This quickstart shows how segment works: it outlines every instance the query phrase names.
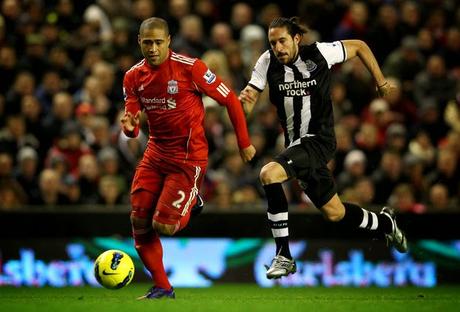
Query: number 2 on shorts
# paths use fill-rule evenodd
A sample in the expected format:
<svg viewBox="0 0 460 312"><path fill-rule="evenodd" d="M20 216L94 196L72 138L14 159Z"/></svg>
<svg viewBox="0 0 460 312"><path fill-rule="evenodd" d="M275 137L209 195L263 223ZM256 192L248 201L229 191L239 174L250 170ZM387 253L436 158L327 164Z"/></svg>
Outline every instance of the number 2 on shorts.
<svg viewBox="0 0 460 312"><path fill-rule="evenodd" d="M179 199L174 201L172 204L175 208L179 209L181 208L181 204L185 198L185 192L181 190L180 191L179 189L178 194L180 197Z"/></svg>

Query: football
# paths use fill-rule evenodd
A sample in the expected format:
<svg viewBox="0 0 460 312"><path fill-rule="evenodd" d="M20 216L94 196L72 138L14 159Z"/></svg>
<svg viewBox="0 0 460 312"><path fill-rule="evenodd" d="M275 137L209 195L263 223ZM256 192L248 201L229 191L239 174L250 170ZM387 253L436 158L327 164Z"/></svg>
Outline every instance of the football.
<svg viewBox="0 0 460 312"><path fill-rule="evenodd" d="M122 251L118 250L107 250L98 256L94 264L94 271L95 277L99 284L108 289L119 289L126 286L132 281L135 271L133 262L129 255Z"/></svg>

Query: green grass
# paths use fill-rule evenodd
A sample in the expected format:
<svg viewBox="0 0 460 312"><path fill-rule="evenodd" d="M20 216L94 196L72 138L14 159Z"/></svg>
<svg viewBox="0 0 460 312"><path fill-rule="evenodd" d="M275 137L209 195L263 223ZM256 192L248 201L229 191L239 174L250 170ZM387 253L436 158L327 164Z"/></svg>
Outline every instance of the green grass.
<svg viewBox="0 0 460 312"><path fill-rule="evenodd" d="M23 312L36 311L42 312L55 311L64 312L68 311L89 312L118 311L122 312L129 311L191 311L195 312L204 311L277 311L281 312L290 311L383 311L387 312L400 311L418 312L423 311L460 311L460 287L440 287L432 289L410 287L406 288L310 288L260 288L254 285L221 285L210 288L195 289L185 288L176 289L176 300L153 300L135 301L136 297L143 294L149 286L145 284L133 284L124 289L113 291L104 289L87 287L77 288L24 288L0 287L0 310L7 312L19 311Z"/></svg>

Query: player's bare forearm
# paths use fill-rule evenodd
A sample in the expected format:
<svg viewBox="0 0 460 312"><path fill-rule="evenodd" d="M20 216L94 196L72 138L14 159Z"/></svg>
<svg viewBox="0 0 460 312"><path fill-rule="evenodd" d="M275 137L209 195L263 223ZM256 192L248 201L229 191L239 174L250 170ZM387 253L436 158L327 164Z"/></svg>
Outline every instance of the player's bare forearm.
<svg viewBox="0 0 460 312"><path fill-rule="evenodd" d="M341 42L343 43L347 53L347 60L352 58L358 56L372 75L376 83L377 87L383 86L386 82L385 78L376 59L374 55L367 44L363 41L359 40L345 40Z"/></svg>
<svg viewBox="0 0 460 312"><path fill-rule="evenodd" d="M383 97L393 92L396 88L395 86L390 84L385 78L376 59L374 55L367 44L363 41L359 40L345 40L342 41L347 52L347 59L354 58L352 57L358 56L372 75L376 83L377 90L379 95Z"/></svg>
<svg viewBox="0 0 460 312"><path fill-rule="evenodd" d="M247 85L241 92L239 96L240 101L243 105L243 109L247 118L249 117L252 112L257 101L259 96L259 92L255 89L249 85Z"/></svg>

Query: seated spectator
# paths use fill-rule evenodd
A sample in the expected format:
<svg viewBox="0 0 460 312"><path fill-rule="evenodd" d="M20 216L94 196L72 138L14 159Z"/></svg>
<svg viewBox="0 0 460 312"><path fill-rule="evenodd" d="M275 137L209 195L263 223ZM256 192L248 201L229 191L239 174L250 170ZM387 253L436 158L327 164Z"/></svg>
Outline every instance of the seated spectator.
<svg viewBox="0 0 460 312"><path fill-rule="evenodd" d="M30 202L31 204L49 207L54 207L62 205L66 205L69 203L69 199L65 194L61 193L61 178L58 172L52 169L45 169L40 173L39 180L39 189L40 191L38 197L34 199Z"/></svg>
<svg viewBox="0 0 460 312"><path fill-rule="evenodd" d="M426 206L416 200L411 185L403 183L405 184L400 184L396 186L392 192L390 198L389 196L388 204L395 209L399 213L411 213L420 214L426 212Z"/></svg>
<svg viewBox="0 0 460 312"><path fill-rule="evenodd" d="M447 187L443 184L438 183L431 186L429 190L429 195L427 204L428 208L427 212L434 213L447 213L460 212L460 210L458 207L458 202L455 198L449 197L449 191Z"/></svg>
<svg viewBox="0 0 460 312"><path fill-rule="evenodd" d="M32 148L27 146L20 149L17 155L17 170L15 174L15 178L21 186L25 193L26 193L27 197L24 201L38 197L39 193L38 176L38 165L39 167L38 158L38 153Z"/></svg>
<svg viewBox="0 0 460 312"><path fill-rule="evenodd" d="M98 190L98 199L97 204L99 204L107 206L112 207L117 205L126 204L123 195L123 191L120 187L119 182L115 177L106 175L102 177L99 181Z"/></svg>
<svg viewBox="0 0 460 312"><path fill-rule="evenodd" d="M351 150L346 156L344 160L344 171L340 173L337 179L337 188L339 194L342 191L355 185L357 181L365 176L366 170L366 155L360 150Z"/></svg>

